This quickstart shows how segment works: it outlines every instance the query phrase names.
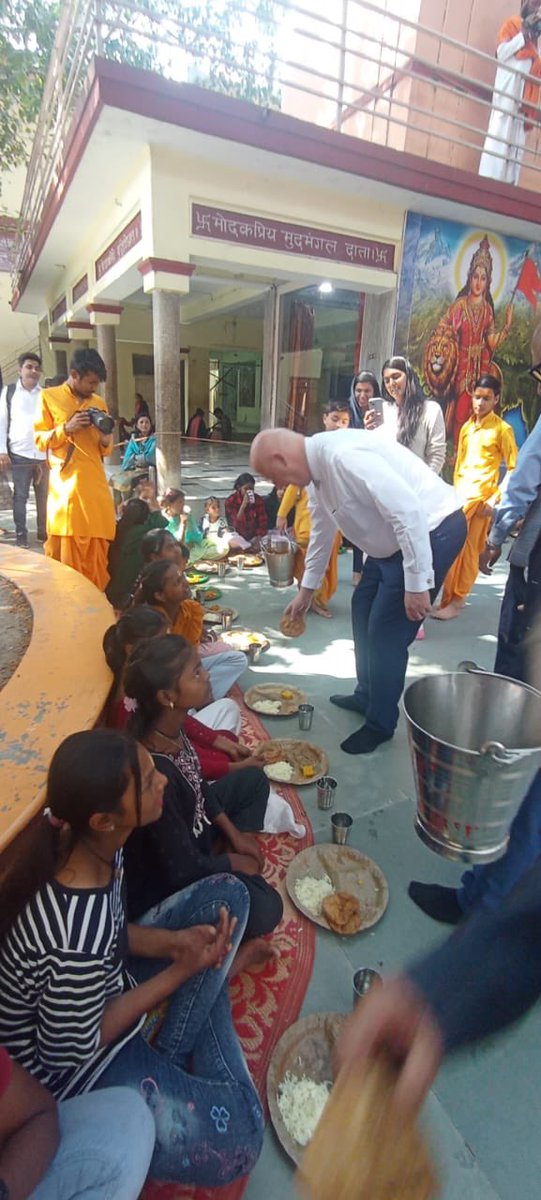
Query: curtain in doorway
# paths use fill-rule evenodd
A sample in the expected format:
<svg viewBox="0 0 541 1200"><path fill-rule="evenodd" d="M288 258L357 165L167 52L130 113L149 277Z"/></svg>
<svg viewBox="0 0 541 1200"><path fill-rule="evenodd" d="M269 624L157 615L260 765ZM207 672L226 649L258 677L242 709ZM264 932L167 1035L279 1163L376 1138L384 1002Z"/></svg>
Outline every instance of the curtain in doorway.
<svg viewBox="0 0 541 1200"><path fill-rule="evenodd" d="M301 375L296 368L294 359L289 384L287 419L286 423L288 428L301 433L305 431L308 406L314 381ZM315 317L315 308L297 299L292 303L290 312L289 333L289 354L298 354L313 348Z"/></svg>

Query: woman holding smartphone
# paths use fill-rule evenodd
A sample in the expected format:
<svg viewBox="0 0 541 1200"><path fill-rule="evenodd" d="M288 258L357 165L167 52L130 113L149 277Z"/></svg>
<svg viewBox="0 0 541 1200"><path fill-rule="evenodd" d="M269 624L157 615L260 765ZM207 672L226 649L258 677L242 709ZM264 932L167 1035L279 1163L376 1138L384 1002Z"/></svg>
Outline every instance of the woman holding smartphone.
<svg viewBox="0 0 541 1200"><path fill-rule="evenodd" d="M378 411L377 400L372 400L365 416L365 429L376 428L383 423L399 442L423 460L436 474L440 474L445 461L446 447L445 423L439 402L425 397L416 374L409 360L402 356L393 356L384 363L382 374L382 412Z"/></svg>

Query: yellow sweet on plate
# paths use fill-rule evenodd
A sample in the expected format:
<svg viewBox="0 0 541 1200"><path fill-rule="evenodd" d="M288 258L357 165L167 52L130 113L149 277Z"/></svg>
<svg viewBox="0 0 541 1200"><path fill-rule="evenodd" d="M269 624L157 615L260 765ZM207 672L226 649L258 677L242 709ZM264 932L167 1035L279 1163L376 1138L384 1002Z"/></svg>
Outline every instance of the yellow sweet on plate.
<svg viewBox="0 0 541 1200"><path fill-rule="evenodd" d="M302 773L304 778L311 778L315 773L315 767L308 765L302 766Z"/></svg>
<svg viewBox="0 0 541 1200"><path fill-rule="evenodd" d="M292 700L294 697L294 693L290 690L286 689L282 691L281 691L280 695L283 700Z"/></svg>

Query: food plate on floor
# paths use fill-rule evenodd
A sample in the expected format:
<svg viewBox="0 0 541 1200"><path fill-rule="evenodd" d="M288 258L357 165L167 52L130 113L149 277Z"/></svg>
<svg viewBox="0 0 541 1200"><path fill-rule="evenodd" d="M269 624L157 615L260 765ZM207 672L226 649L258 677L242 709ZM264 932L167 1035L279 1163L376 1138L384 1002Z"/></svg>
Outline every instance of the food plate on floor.
<svg viewBox="0 0 541 1200"><path fill-rule="evenodd" d="M243 564L244 568L252 569L261 566L264 561L263 557L260 555L246 555L238 554L240 555L231 556L229 561L238 567L239 563L239 559L244 560Z"/></svg>
<svg viewBox="0 0 541 1200"><path fill-rule="evenodd" d="M272 1123L281 1145L298 1166L306 1147L313 1135L318 1118L331 1089L333 1078L332 1058L335 1044L341 1032L345 1019L343 1015L331 1012L316 1014L302 1018L286 1030L273 1051L267 1074L267 1098Z"/></svg>
<svg viewBox="0 0 541 1200"><path fill-rule="evenodd" d="M286 717L298 713L299 705L307 703L307 695L299 689L282 684L259 684L248 689L244 694L244 702L248 708L264 716L271 716Z"/></svg>
<svg viewBox="0 0 541 1200"><path fill-rule="evenodd" d="M203 619L205 623L216 624L221 624L222 613L231 614L231 620L234 621L238 619L238 611L232 608L215 603L206 608Z"/></svg>
<svg viewBox="0 0 541 1200"><path fill-rule="evenodd" d="M197 597L198 601L204 605L214 602L222 597L222 591L216 587L209 587L211 588L204 589L200 591Z"/></svg>
<svg viewBox="0 0 541 1200"><path fill-rule="evenodd" d="M286 877L286 884L289 895L296 907L311 920L323 928L336 931L345 936L364 931L378 922L387 908L389 893L387 882L379 866L370 858L352 847L329 844L314 845L299 852L289 865ZM332 926L322 910L326 900L338 895L338 902L330 908L346 906L343 896L352 897L357 902L350 907L359 913L359 917L340 929L340 913L331 914Z"/></svg>
<svg viewBox="0 0 541 1200"><path fill-rule="evenodd" d="M186 572L186 580L190 587L199 585L208 582L208 574L203 574L196 572Z"/></svg>
<svg viewBox="0 0 541 1200"><path fill-rule="evenodd" d="M221 636L221 640L227 643L234 649L242 651L249 654L254 651L264 652L270 648L270 641L263 635L254 631L243 629L225 631Z"/></svg>
<svg viewBox="0 0 541 1200"><path fill-rule="evenodd" d="M226 574L231 572L231 568L229 565L229 560L221 559L211 561L203 560L199 560L198 565L203 571L210 575L217 574L220 563L225 564L226 570Z"/></svg>
<svg viewBox="0 0 541 1200"><path fill-rule="evenodd" d="M255 752L263 757L265 765L264 769L270 781L290 784L296 787L315 783L328 772L328 760L324 751L316 745L297 739L273 739L261 743Z"/></svg>

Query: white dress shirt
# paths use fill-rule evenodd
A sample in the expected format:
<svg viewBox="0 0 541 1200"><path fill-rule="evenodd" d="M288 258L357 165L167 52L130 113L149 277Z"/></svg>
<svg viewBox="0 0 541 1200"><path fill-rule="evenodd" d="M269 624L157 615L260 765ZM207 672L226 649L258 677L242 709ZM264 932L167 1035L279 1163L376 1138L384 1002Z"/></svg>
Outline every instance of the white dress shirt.
<svg viewBox="0 0 541 1200"><path fill-rule="evenodd" d="M34 440L34 424L41 414L41 389L38 384L30 391L24 388L19 378L11 402L11 417L8 431L7 408L7 387L3 387L0 397L0 455L5 455L7 451L7 440L9 435L10 452L29 459L44 460L46 455L36 448Z"/></svg>
<svg viewBox="0 0 541 1200"><path fill-rule="evenodd" d="M423 592L434 586L433 562L429 534L448 516L460 507L455 491L409 450L381 435L380 431L344 430L315 435L306 439L306 452L314 486L311 490L311 509L312 531L306 557L303 586L312 589L319 587L328 563L337 528L355 545L374 558L388 558L400 550L403 556L405 591Z"/></svg>

